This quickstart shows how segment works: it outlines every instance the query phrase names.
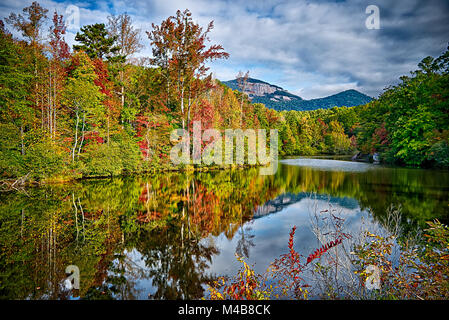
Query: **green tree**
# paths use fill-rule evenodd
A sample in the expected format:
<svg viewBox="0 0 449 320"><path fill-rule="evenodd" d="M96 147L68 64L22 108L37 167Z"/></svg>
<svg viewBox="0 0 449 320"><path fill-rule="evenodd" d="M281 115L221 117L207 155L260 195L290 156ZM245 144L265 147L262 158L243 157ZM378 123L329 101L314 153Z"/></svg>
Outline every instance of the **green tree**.
<svg viewBox="0 0 449 320"><path fill-rule="evenodd" d="M86 116L92 116L97 119L101 118L105 113L103 104L101 103L104 96L99 90L99 88L95 83L96 76L93 65L89 57L83 52L78 52L72 58L72 62L73 69L67 79L65 88L63 94L63 102L68 109L72 112L75 117L74 134L72 152L72 160L74 163L76 153L80 154L81 148L84 141L84 136L86 121ZM80 121L82 122L81 131L81 142L80 139Z"/></svg>
<svg viewBox="0 0 449 320"><path fill-rule="evenodd" d="M46 59L42 52L43 47L42 43L43 39L43 27L47 18L47 14L48 10L42 7L38 2L35 1L28 7L23 8L24 15L11 13L9 17L5 19L7 23L13 26L17 31L21 32L22 36L27 40L32 52L31 56L26 55L20 59L22 63L31 63L34 69L34 76L31 80L34 86L34 91L32 91L36 110L41 109L41 116L42 130L44 126L44 105L41 98L43 89L44 78L43 71Z"/></svg>
<svg viewBox="0 0 449 320"><path fill-rule="evenodd" d="M340 123L336 120L332 120L329 125L329 133L325 136L325 140L327 143L328 148L328 152L335 154L347 154L350 150L350 142L349 138L345 135L344 130Z"/></svg>
<svg viewBox="0 0 449 320"><path fill-rule="evenodd" d="M0 30L0 106L0 122L6 124L2 128L2 137L6 137L12 134L14 138L2 145L2 171L7 168L11 168L8 164L8 157L5 147L13 153L8 153L11 157L17 151L23 156L25 152L25 131L31 128L35 116L31 101L32 97L30 92L32 91L33 68L25 63L24 58L32 55L29 49L25 46L14 41L11 35L6 33L5 30ZM17 157L13 156L10 160L17 165ZM13 171L7 170L3 172L18 173L17 168Z"/></svg>
<svg viewBox="0 0 449 320"><path fill-rule="evenodd" d="M107 58L111 55L119 51L120 47L114 45L117 39L117 36L110 36L105 26L105 24L101 23L96 23L98 24L88 25L80 28L80 32L76 32L75 40L83 44L80 45L74 45L73 47L75 51L84 51L92 59L98 58L100 59Z"/></svg>

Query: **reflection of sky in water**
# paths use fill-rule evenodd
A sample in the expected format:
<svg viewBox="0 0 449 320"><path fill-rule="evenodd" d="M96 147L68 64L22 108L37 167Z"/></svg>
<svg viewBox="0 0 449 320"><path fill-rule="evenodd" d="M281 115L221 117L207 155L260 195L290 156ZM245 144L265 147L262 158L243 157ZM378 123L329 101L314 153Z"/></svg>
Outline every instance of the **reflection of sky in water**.
<svg viewBox="0 0 449 320"><path fill-rule="evenodd" d="M319 246L319 243L312 231L310 223L315 205L318 212L329 208L329 201L317 200L305 198L287 207L277 213L253 220L244 225L252 229L246 233L254 235L253 241L255 246L249 248L249 257L248 262L254 265L256 272L263 273L272 261L288 251L287 245L290 231L293 226L297 226L295 237L295 249L302 254L306 256ZM209 270L212 274L223 275L234 275L241 265L236 261L234 253L241 234L237 233L232 240L227 239L224 235L214 237L213 241L218 247L220 251L219 255L213 257L212 263ZM362 217L369 221L369 214L365 211L361 211L359 207L355 208L347 208L334 204L332 206L337 212L341 212L340 217L345 218L345 232L355 234L362 228Z"/></svg>
<svg viewBox="0 0 449 320"><path fill-rule="evenodd" d="M343 232L351 234L358 234L364 228L362 220L369 224L373 221L368 211L362 211L355 200L351 198L339 198L305 193L296 195L287 195L299 201L287 205L276 212L264 215L245 223L243 227L245 237L254 244L249 246L249 256L246 260L260 274L264 273L270 264L283 253L287 253L288 249L287 245L290 231L293 226L297 227L294 241L296 250L306 257L321 245L312 230L311 222L315 212L320 213L320 211L332 208L338 216L345 219ZM234 256L239 241L242 237L242 228L238 231L232 239L228 239L223 233L218 236L210 236L201 240L201 243L205 245L213 243L219 249L219 254L212 257L212 262L206 272L213 276L234 276L241 266ZM157 289L153 284L151 278L140 277L136 282L135 287L138 299L148 299L148 294L154 293ZM137 250L133 249L124 253L134 266L144 271L148 268L145 264L143 257ZM329 216L322 212L321 217Z"/></svg>
<svg viewBox="0 0 449 320"><path fill-rule="evenodd" d="M320 245L311 228L311 220L315 212L331 208L335 209L338 216L345 219L345 233L356 234L362 229L362 220L372 222L369 213L365 211L361 211L359 206L354 205L355 200L347 198L335 198L323 199L314 195L309 195L273 214L269 214L250 221L243 225L244 236L252 241L254 245L249 247L249 258L245 260L254 267L257 273L264 273L269 265L282 254L288 251L287 245L291 228L296 225L295 244L295 249L304 256L310 255ZM220 253L212 257L212 262L206 272L211 275L220 276L225 275L234 276L241 266L235 257L236 248L242 236L241 228L232 239L228 239L223 233L218 236L210 236L201 240L202 244L214 243ZM148 294L154 293L157 289L152 283L152 278L138 278L134 288L137 292L137 299L148 299ZM137 250L133 249L124 253L134 266L142 270L147 270L142 256ZM344 206L345 202L349 206Z"/></svg>
<svg viewBox="0 0 449 320"><path fill-rule="evenodd" d="M136 282L135 286L133 286L133 290L135 291L137 299L142 300L148 299L148 295L156 292L157 288L151 283L153 282L151 278L143 277L139 277ZM125 255L127 261L131 263L133 269L137 269L144 272L147 268L143 255L135 248L130 251L126 250L122 253ZM135 281L134 277L128 274L124 274L125 278L129 281ZM112 276L117 275L113 272L108 271L108 275ZM118 261L117 259L112 262L117 265Z"/></svg>
<svg viewBox="0 0 449 320"><path fill-rule="evenodd" d="M301 201L305 199L313 198L315 200L322 200L335 206L339 207L343 207L351 210L359 207L358 201L353 198L345 197L332 197L326 194L319 194L307 192L302 192L297 194L289 193L284 193L278 196L274 199L268 201L263 205L257 208L254 213L254 218L257 219L264 216L282 211L285 208L293 204L299 203Z"/></svg>
<svg viewBox="0 0 449 320"><path fill-rule="evenodd" d="M359 172L363 172L371 169L378 168L378 165L374 165L369 163L357 162L336 160L320 159L285 159L279 161L283 164L288 165L300 166L313 168L318 170L333 171Z"/></svg>

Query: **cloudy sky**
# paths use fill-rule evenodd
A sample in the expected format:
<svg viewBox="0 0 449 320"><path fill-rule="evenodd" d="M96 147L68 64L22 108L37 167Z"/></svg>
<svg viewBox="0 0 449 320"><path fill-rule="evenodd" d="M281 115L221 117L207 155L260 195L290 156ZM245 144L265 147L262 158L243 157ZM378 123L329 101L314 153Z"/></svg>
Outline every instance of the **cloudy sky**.
<svg viewBox="0 0 449 320"><path fill-rule="evenodd" d="M151 56L151 48L144 31L151 30L151 23L157 24L180 9L190 9L195 21L205 26L209 21L214 20L215 27L211 34L211 42L221 44L230 55L230 59L210 64L211 70L220 81L234 79L239 70L250 71L250 76L278 85L306 99L326 96L348 89L355 89L374 97L378 96L386 86L396 83L399 77L415 69L420 60L428 55L438 56L446 49L449 41L449 0L317 0L286 0L282 1L254 0L128 0L93 1L42 0L38 2L52 13L55 9L60 13L65 14L70 5L78 7L80 26L107 21L107 15L126 13L133 17L136 26L142 29L142 42L146 48L138 55ZM31 4L32 0L0 0L0 18L8 16L10 12L21 12L22 8ZM379 7L380 29L367 29L366 20L371 16L365 10L370 4ZM67 37L68 44L73 44L77 29L72 27Z"/></svg>

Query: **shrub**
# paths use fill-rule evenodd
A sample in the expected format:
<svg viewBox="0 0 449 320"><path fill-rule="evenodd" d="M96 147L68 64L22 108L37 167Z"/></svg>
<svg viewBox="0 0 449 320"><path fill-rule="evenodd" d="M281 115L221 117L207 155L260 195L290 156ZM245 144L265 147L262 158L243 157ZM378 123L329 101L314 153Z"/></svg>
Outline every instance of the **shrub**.
<svg viewBox="0 0 449 320"><path fill-rule="evenodd" d="M24 169L22 165L22 157L20 149L19 131L14 125L10 124L0 124L0 176L5 177L16 177L25 174Z"/></svg>
<svg viewBox="0 0 449 320"><path fill-rule="evenodd" d="M122 171L127 172L134 172L137 170L139 163L141 159L141 153L139 148L137 144L129 135L125 134L121 134L116 136L112 139L114 142L115 147L119 149L121 159Z"/></svg>
<svg viewBox="0 0 449 320"><path fill-rule="evenodd" d="M82 159L84 164L84 168L82 170L83 176L111 176L120 174L122 172L122 168L121 159L118 148L116 148L115 143L111 143L111 145L105 143L101 144L90 144L85 148L86 152L82 154Z"/></svg>
<svg viewBox="0 0 449 320"><path fill-rule="evenodd" d="M85 153L83 153L81 157L84 165L81 170L84 176L110 176L119 175L125 172L134 172L138 166L140 157L140 153L137 145L129 138L124 135L120 135L112 138L109 144L92 142L85 147Z"/></svg>
<svg viewBox="0 0 449 320"><path fill-rule="evenodd" d="M26 172L31 172L31 176L39 180L58 176L64 172L66 168L65 159L65 154L64 150L49 139L44 139L31 145L26 151L24 158L25 168Z"/></svg>
<svg viewBox="0 0 449 320"><path fill-rule="evenodd" d="M238 300L262 300L269 299L271 292L271 287L267 288L264 288L262 276L255 273L255 272L240 256L236 255L237 260L243 265L235 277L228 281L223 277L219 277L217 281L214 282L213 286L209 286L208 289L211 300L225 300L229 299Z"/></svg>
<svg viewBox="0 0 449 320"><path fill-rule="evenodd" d="M449 168L449 145L447 141L439 141L431 146L428 153L428 160L436 162L436 166Z"/></svg>
<svg viewBox="0 0 449 320"><path fill-rule="evenodd" d="M426 222L431 227L425 230L424 236L427 240L426 245L412 246L406 242L401 244L400 257L399 256L398 266L394 267L391 254L391 250L394 244L393 236L386 238L371 234L369 236L373 238L373 241L363 246L355 248L355 253L358 259L355 262L360 268L356 271L361 277L362 282L366 281L367 274L363 271L366 266L371 265L377 266L381 272L381 288L377 294L377 298L398 299L449 299L449 228L436 220L433 222Z"/></svg>

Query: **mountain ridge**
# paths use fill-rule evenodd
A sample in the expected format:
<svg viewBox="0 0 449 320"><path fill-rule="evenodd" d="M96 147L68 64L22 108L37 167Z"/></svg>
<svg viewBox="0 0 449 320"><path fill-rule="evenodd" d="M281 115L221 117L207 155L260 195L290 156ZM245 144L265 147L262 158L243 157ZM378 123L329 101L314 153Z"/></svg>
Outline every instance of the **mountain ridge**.
<svg viewBox="0 0 449 320"><path fill-rule="evenodd" d="M292 110L303 111L319 109L328 109L334 107L339 107L343 106L350 107L365 104L373 100L374 99L354 89L345 90L336 94L314 99L306 100L296 95L289 92L281 87L258 79L248 78L245 91L253 103L263 103L266 107L280 111L285 110ZM238 84L238 79L233 79L235 80L222 81L222 83L234 90L241 91Z"/></svg>

